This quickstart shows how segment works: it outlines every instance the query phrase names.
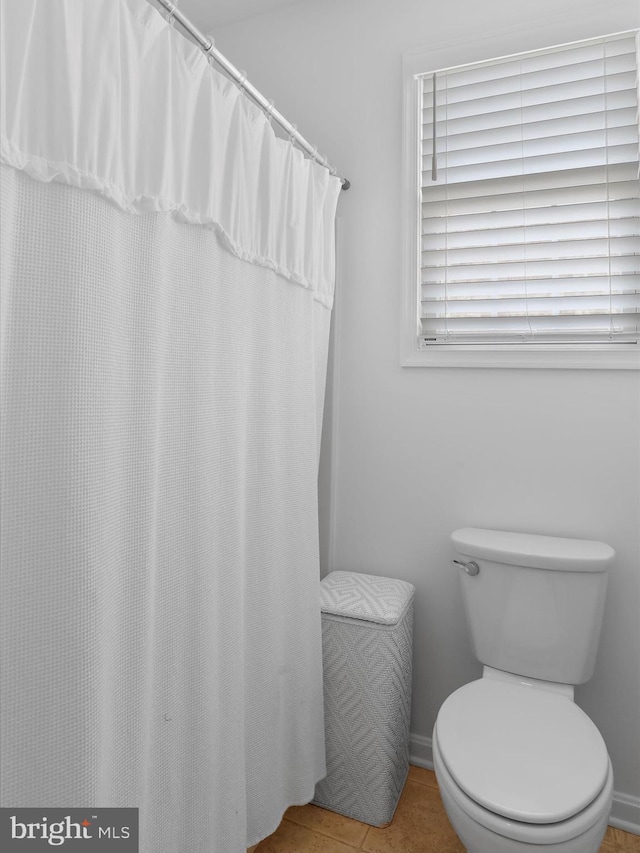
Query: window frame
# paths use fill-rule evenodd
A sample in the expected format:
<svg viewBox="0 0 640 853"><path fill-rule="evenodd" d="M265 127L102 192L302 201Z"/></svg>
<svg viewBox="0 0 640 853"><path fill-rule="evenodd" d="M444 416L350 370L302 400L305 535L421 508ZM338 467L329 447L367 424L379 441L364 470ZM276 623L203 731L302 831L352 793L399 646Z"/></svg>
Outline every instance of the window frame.
<svg viewBox="0 0 640 853"><path fill-rule="evenodd" d="M419 128L421 112L421 89L416 78L436 68L496 59L508 53L484 41L445 45L435 50L417 50L403 54L403 181L402 250L403 254L402 293L401 362L402 367L470 367L586 369L640 369L640 344L575 343L511 344L506 343L421 345L419 327L421 220L420 178L422 157ZM551 44L523 46L521 51L507 51L513 54L555 46Z"/></svg>

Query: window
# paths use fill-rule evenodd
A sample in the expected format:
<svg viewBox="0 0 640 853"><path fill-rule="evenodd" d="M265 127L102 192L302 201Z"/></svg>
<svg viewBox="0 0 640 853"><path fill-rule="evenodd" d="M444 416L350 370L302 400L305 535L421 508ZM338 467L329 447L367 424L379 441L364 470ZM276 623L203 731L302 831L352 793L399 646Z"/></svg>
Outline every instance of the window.
<svg viewBox="0 0 640 853"><path fill-rule="evenodd" d="M419 179L417 267L412 274L417 284L413 305L414 351L455 350L483 364L482 351L553 353L553 366L575 366L575 351L589 352L589 366L640 366L640 211L637 32L629 32L538 51L413 75L419 157L415 177Z"/></svg>

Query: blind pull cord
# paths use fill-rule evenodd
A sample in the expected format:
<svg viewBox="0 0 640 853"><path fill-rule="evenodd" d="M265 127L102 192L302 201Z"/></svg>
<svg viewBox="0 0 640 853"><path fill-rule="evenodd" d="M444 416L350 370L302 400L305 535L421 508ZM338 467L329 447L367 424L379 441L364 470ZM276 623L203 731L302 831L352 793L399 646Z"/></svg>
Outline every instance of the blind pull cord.
<svg viewBox="0 0 640 853"><path fill-rule="evenodd" d="M433 76L432 114L433 130L432 159L432 163L431 178L434 182L438 180L437 171L437 159L436 140L437 136L436 121L436 85L437 81L435 72L434 71Z"/></svg>

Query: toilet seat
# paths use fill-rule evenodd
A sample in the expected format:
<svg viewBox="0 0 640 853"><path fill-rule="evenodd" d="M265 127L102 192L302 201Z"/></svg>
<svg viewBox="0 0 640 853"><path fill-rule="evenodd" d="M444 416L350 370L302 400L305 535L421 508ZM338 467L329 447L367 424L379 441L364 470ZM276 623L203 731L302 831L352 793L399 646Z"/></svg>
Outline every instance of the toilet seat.
<svg viewBox="0 0 640 853"><path fill-rule="evenodd" d="M604 787L594 801L585 809L575 816L564 821L548 824L533 824L510 820L485 809L465 794L453 779L442 760L438 746L437 722L433 736L433 756L435 772L445 808L453 826L469 850L481 853L517 853L524 851L539 853L547 846L552 847L555 853L581 853L598 850L606 827L613 795L613 774L610 764ZM594 839L596 843L587 843ZM465 826L469 833L465 834Z"/></svg>
<svg viewBox="0 0 640 853"><path fill-rule="evenodd" d="M467 684L448 697L438 714L437 727L440 757L454 781L465 794L482 807L505 818L528 824L552 824L566 820L577 814L594 801L603 788L609 771L609 760L604 742L598 730L585 713L567 697L536 687L484 678Z"/></svg>

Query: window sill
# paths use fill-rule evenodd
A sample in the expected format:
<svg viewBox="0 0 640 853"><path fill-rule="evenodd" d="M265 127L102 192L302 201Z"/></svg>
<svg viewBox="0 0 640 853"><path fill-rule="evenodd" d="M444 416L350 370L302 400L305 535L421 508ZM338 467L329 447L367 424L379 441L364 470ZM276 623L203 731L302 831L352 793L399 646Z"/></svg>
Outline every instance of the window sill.
<svg viewBox="0 0 640 853"><path fill-rule="evenodd" d="M422 350L416 346L404 354L401 363L403 367L456 367L560 369L623 369L640 370L640 346L633 345L599 346L546 346L506 345L484 346L463 345L435 346Z"/></svg>

